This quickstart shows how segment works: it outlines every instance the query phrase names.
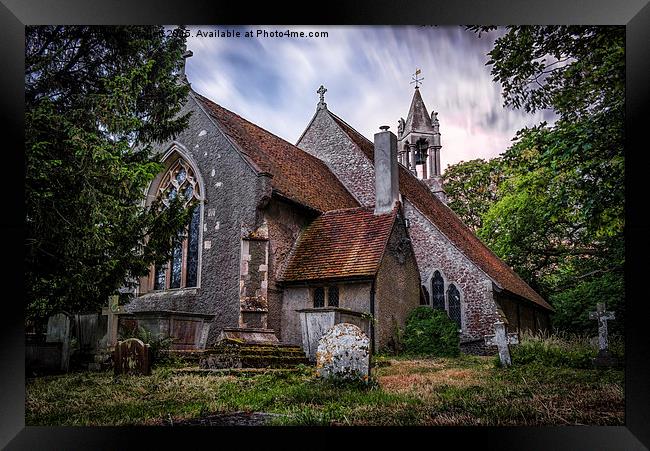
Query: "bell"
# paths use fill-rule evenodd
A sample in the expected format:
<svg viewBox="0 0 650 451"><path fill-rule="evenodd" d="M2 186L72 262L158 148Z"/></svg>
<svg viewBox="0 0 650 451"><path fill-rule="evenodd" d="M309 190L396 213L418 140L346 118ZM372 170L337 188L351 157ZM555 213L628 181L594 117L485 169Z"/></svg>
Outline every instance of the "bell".
<svg viewBox="0 0 650 451"><path fill-rule="evenodd" d="M420 150L416 150L415 161L417 165L424 164L426 163L427 154L426 150L424 150L418 149Z"/></svg>

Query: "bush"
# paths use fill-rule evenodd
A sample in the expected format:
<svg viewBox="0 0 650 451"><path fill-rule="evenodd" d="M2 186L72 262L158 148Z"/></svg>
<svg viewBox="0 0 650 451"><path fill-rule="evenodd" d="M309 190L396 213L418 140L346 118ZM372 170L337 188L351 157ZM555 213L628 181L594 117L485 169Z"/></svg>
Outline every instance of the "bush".
<svg viewBox="0 0 650 451"><path fill-rule="evenodd" d="M427 306L419 306L412 311L407 318L404 332L403 341L404 349L405 353L413 355L426 355L451 357L460 355L458 326L454 321L450 319L444 310L434 309Z"/></svg>
<svg viewBox="0 0 650 451"><path fill-rule="evenodd" d="M120 332L120 340L125 340L129 338L136 338L140 340L145 344L150 344L150 358L152 364L170 362L173 360L166 351L170 349L174 339L169 336L156 335L142 327L136 327L138 328L125 329Z"/></svg>
<svg viewBox="0 0 650 451"><path fill-rule="evenodd" d="M592 359L598 354L598 346L591 343L591 339L585 335L562 333L556 333L551 335L542 333L534 334L525 331L521 336L520 344L515 346L511 347L511 357L513 364L529 364L533 363L545 366L579 368L584 369L592 367Z"/></svg>

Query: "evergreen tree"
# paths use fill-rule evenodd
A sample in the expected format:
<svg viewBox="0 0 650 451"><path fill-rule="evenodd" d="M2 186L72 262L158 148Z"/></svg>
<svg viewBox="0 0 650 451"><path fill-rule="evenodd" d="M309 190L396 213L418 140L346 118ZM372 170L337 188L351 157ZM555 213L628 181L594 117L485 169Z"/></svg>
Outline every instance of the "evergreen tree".
<svg viewBox="0 0 650 451"><path fill-rule="evenodd" d="M26 250L25 269L28 318L43 318L55 310L92 311L105 304L108 296L124 285L147 273L150 264L165 261L169 256L172 241L188 222L191 212L181 207L180 200L163 209L158 201L148 207L144 205L144 191L162 167L153 153L153 144L171 139L187 126L189 115L178 115L187 95L189 87L178 80L186 34L149 26L27 26L26 33L25 79L26 121Z"/></svg>

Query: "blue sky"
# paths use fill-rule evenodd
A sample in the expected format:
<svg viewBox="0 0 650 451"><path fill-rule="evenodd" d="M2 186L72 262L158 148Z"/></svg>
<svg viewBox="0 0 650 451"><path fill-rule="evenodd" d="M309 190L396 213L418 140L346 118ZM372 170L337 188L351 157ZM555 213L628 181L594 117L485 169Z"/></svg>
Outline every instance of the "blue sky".
<svg viewBox="0 0 650 451"><path fill-rule="evenodd" d="M500 86L492 80L487 54L500 31L479 36L456 26L389 26L248 26L232 27L208 25L191 27L187 43L194 56L188 60L186 72L194 90L290 142L295 143L313 116L318 100L317 90L321 84L328 88L325 97L328 108L371 140L380 125L389 125L396 134L398 118L407 116L413 92L411 77L417 67L424 78L420 91L429 111L438 111L442 144L441 157L442 167L464 160L496 157L508 148L517 130L553 118L549 111L532 114L504 108ZM246 30L257 34L257 30L280 31L328 32L328 37L244 37ZM196 37L198 31L238 30L242 37Z"/></svg>

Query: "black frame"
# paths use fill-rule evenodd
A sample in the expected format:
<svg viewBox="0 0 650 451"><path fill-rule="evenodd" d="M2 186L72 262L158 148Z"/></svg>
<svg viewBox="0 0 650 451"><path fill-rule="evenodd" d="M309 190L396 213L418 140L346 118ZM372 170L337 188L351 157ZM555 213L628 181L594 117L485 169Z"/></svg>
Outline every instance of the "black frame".
<svg viewBox="0 0 650 451"><path fill-rule="evenodd" d="M625 426L618 427L472 428L413 428L408 431L409 439L439 440L450 434L456 443L474 440L483 448L506 449L600 449L644 449L650 446L650 370L650 363L645 355L650 346L647 321L641 306L646 303L644 281L650 265L648 260L650 225L646 218L647 188L640 171L648 171L645 130L649 122L650 86L650 7L647 0L624 0L614 3L609 0L549 0L545 2L496 0L477 2L466 0L443 2L436 0L400 3L384 0L317 5L317 11L291 6L285 9L269 2L252 7L230 2L174 2L162 0L89 2L82 0L51 1L45 0L3 0L0 10L0 45L3 49L2 100L5 157L13 168L24 168L24 35L24 24L137 24L184 23L189 24L222 23L293 23L408 24L427 23L448 24L626 24L626 262L627 332L625 385L626 389ZM146 440L149 446L196 443L198 439L217 444L228 431L208 428L110 428L24 427L24 324L23 305L19 301L22 291L21 265L14 264L6 278L5 298L3 317L0 377L0 446L9 449L131 449ZM19 188L5 197L5 215L1 220L4 236L21 236L24 218L23 195ZM286 431L263 428L263 434L246 434L246 444L267 442L266 434ZM22 240L13 239L7 243L11 253L22 256ZM326 431L329 437L339 440L343 437L331 436L347 431L341 428ZM21 186L22 170L13 170L19 182L8 186ZM234 431L240 440L242 431ZM6 295L12 289L16 296ZM304 11L302 18L294 15ZM296 429L288 430L294 437ZM402 437L405 431L396 430Z"/></svg>

